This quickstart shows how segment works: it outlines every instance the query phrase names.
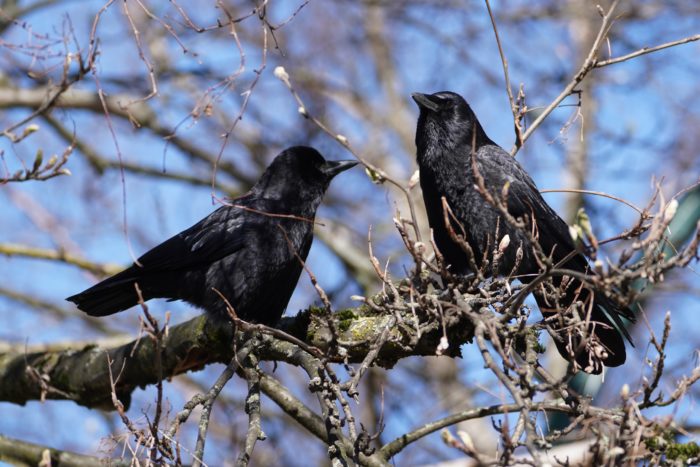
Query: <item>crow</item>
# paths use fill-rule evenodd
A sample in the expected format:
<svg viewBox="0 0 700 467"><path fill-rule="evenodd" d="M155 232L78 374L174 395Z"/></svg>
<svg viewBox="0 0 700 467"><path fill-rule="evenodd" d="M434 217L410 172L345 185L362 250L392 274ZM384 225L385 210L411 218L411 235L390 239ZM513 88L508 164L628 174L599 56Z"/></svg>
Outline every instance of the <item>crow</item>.
<svg viewBox="0 0 700 467"><path fill-rule="evenodd" d="M219 208L196 224L153 248L138 259L132 266L80 293L67 298L90 316L107 316L127 309L139 303L135 283L139 286L144 300L159 298L185 301L204 310L212 316L226 319L229 315L224 297L231 305L238 317L244 320L273 326L279 321L293 292L312 243L315 213L330 182L337 174L356 165L357 161L327 161L312 147L297 146L286 149L277 156L249 192Z"/></svg>
<svg viewBox="0 0 700 467"><path fill-rule="evenodd" d="M459 94L446 91L429 95L418 93L411 94L420 109L415 139L421 186L429 222L437 249L454 273L465 274L487 263L486 276L517 274L520 282L528 284L543 271L534 251L533 238L543 253L552 258L554 264L562 262L558 269L570 270L585 275L592 275L587 259L577 250L567 225L543 199L534 182L517 161L488 137L471 108ZM549 328L555 330L554 340L561 355L568 359L574 354L577 368L593 374L601 373L603 366L619 366L626 360L625 345L621 333L632 343L620 316L633 320L634 316L629 309L618 305L601 291L592 290L574 277L553 277L553 284L560 289L558 294L545 294L543 285L535 287L534 296ZM588 329L564 329L563 312L574 309L574 302L579 302L581 320L589 319ZM504 251L498 261L497 270L493 270L493 251L500 246ZM456 239L460 234L471 249L472 261ZM514 225L518 219L525 224L524 228ZM449 220L450 231L445 220L446 213ZM443 197L448 208L443 206Z"/></svg>

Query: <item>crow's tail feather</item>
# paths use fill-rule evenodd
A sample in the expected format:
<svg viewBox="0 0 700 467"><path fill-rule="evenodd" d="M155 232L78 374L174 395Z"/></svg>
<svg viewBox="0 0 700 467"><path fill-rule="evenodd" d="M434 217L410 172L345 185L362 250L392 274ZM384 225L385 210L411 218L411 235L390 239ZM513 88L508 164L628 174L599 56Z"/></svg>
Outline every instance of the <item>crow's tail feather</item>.
<svg viewBox="0 0 700 467"><path fill-rule="evenodd" d="M139 300L135 287L135 283L139 282L139 278L135 275L132 267L112 277L107 279L80 293L67 298L66 300L73 302L82 311L89 315L98 317L110 315L127 309L137 304ZM143 296L145 301L152 297Z"/></svg>
<svg viewBox="0 0 700 467"><path fill-rule="evenodd" d="M602 371L602 364L609 367L621 366L626 361L625 338L632 343L621 317L633 320L633 315L629 309L621 307L606 297L601 292L596 292L590 314L590 322L585 332L588 337L584 343L579 332L557 331L557 335L553 337L559 351L564 358L569 359L571 354L575 353L575 358L580 368L589 373L598 374ZM541 294L535 294L536 301L546 319L558 311L552 310L548 301ZM585 288L578 298L585 303L585 299L589 292ZM562 311L567 309L571 303L566 304L559 302L559 306ZM552 326L556 331L558 319L551 320ZM595 340L599 345L592 345Z"/></svg>

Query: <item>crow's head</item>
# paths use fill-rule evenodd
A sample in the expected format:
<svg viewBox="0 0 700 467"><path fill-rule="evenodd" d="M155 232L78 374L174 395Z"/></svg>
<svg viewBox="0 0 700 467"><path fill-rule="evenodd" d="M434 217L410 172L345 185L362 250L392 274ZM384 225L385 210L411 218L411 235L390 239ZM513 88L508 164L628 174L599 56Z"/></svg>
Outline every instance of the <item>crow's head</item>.
<svg viewBox="0 0 700 467"><path fill-rule="evenodd" d="M443 149L451 152L458 147L472 144L474 135L476 135L475 143L477 147L490 141L484 132L476 116L466 101L458 94L448 91L431 94L413 93L412 97L420 109L416 135L416 144L418 148L419 157L428 156Z"/></svg>
<svg viewBox="0 0 700 467"><path fill-rule="evenodd" d="M286 149L277 156L263 174L252 190L258 192L262 197L287 200L290 204L299 203L311 203L317 206L331 181L336 175L356 165L357 161L348 160L344 161L326 161L320 153L313 148L304 146L294 146Z"/></svg>

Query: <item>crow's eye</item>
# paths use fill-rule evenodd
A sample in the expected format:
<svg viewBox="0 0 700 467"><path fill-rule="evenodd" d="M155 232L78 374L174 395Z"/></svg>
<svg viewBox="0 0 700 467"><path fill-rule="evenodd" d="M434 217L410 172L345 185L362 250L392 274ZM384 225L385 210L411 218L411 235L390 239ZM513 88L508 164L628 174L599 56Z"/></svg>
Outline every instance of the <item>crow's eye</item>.
<svg viewBox="0 0 700 467"><path fill-rule="evenodd" d="M320 159L313 157L315 158L310 158L305 161L307 161L307 165L306 166L311 173L315 172L318 173L323 173L324 161Z"/></svg>
<svg viewBox="0 0 700 467"><path fill-rule="evenodd" d="M440 110L450 109L451 105L451 101L450 100L443 97L438 96L434 96L434 97L433 101L436 103Z"/></svg>

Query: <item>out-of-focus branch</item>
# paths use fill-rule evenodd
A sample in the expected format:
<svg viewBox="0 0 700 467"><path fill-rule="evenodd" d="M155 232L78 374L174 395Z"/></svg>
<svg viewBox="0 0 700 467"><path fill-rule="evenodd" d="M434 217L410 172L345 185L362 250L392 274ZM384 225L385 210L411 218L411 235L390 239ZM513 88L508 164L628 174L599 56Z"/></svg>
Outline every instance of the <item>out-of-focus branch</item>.
<svg viewBox="0 0 700 467"><path fill-rule="evenodd" d="M57 0L38 0L20 8L17 1L6 1L2 3L3 9L2 15L0 15L0 33L4 33L6 29L16 22L18 19L47 6L57 3Z"/></svg>
<svg viewBox="0 0 700 467"><path fill-rule="evenodd" d="M29 258L51 260L73 265L93 273L99 276L105 276L114 274L122 270L123 266L112 264L101 264L92 262L64 251L39 248L24 245L8 243L0 244L0 255L23 257Z"/></svg>
<svg viewBox="0 0 700 467"><path fill-rule="evenodd" d="M349 232L345 232L341 227L329 220L325 219L319 222L328 227L315 229L315 236L326 244L338 257L345 265L349 271L353 279L359 283L365 290L369 290L372 286L377 284L377 277L365 252L356 247L351 238Z"/></svg>
<svg viewBox="0 0 700 467"><path fill-rule="evenodd" d="M107 322L90 317L83 313L79 313L63 307L57 306L54 302L46 300L9 288L0 285L0 296L4 296L16 302L26 305L42 312L47 312L59 320L78 317L82 318L92 328L104 334L113 334L115 331ZM2 349L3 344L0 342L0 353L5 352Z"/></svg>
<svg viewBox="0 0 700 467"><path fill-rule="evenodd" d="M123 170L127 172L143 175L185 182L197 186L211 186L211 180L209 176L200 177L192 174L169 171L165 170L129 162L124 160L118 161L109 159L99 155L95 148L81 139L71 132L62 124L56 119L50 115L44 115L44 120L66 141L75 146L86 158L89 163L98 173L102 173L107 169ZM217 188L221 190L230 196L235 196L240 192L233 187L217 184Z"/></svg>
<svg viewBox="0 0 700 467"><path fill-rule="evenodd" d="M36 109L46 105L50 100L55 92L55 86L41 86L34 88L22 88L4 87L0 88L0 108L26 107ZM138 102L135 97L123 94L105 96L105 102L111 114L126 118L134 122L142 122L154 119L155 115L148 105ZM79 109L102 113L103 109L98 94L94 92L70 87L56 97L52 107ZM125 107L126 103L130 103L129 107Z"/></svg>
<svg viewBox="0 0 700 467"><path fill-rule="evenodd" d="M387 124L400 136L400 140L405 151L410 154L414 152L414 122L406 103L406 97L398 93L402 88L402 78L396 69L392 47L384 10L381 6L372 1L365 1L366 14L364 15L364 22L369 48L377 75L378 82L387 98L388 106L383 114L383 121ZM368 112L374 114L377 110L376 106Z"/></svg>
<svg viewBox="0 0 700 467"><path fill-rule="evenodd" d="M90 111L99 114L107 112L111 115L126 119L134 125L148 128L154 133L167 139L169 143L181 150L184 154L192 158L206 163L213 167L218 157L207 152L185 138L176 135L173 130L162 125L158 122L156 114L149 105L133 96L125 94L118 94L104 97L104 108L98 93L71 87L62 92L59 96L55 97L56 90L50 86L29 89L5 87L0 88L0 108L26 107L34 109L41 109L47 106L51 107L66 108ZM249 177L240 171L235 165L225 161L220 161L217 168L227 173L239 180L250 182Z"/></svg>
<svg viewBox="0 0 700 467"><path fill-rule="evenodd" d="M59 352L66 352L81 348L94 347L110 348L128 344L134 340L132 335L128 335L120 331L109 328L104 332L110 336L90 339L77 339L68 341L34 344L28 344L23 341L19 343L0 341L0 355L11 353L17 354L24 353L31 354L36 353Z"/></svg>
<svg viewBox="0 0 700 467"><path fill-rule="evenodd" d="M107 464L113 467L126 467L132 464L130 461L118 459L111 459L107 460L96 457L79 454L55 449L40 445L19 440L0 435L0 460L15 465L53 466L62 467L87 467Z"/></svg>

